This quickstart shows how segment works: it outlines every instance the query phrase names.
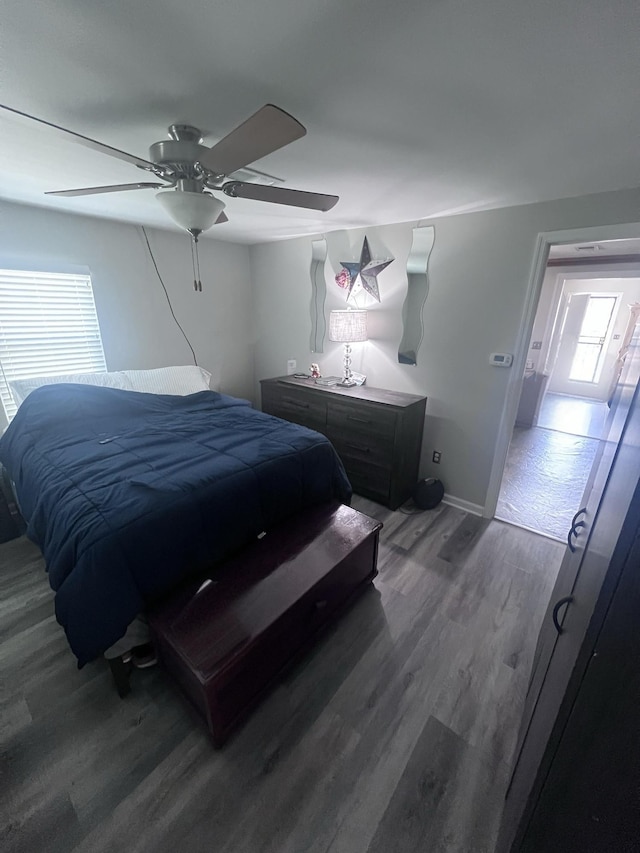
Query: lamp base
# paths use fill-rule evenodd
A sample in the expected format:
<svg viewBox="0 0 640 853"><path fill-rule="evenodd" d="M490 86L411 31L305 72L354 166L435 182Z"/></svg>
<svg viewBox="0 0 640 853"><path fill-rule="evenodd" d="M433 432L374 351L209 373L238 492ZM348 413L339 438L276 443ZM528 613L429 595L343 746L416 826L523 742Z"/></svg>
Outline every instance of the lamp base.
<svg viewBox="0 0 640 853"><path fill-rule="evenodd" d="M338 384L342 387L351 387L356 384L352 378L351 367L351 347L349 342L345 342L343 362L343 378Z"/></svg>

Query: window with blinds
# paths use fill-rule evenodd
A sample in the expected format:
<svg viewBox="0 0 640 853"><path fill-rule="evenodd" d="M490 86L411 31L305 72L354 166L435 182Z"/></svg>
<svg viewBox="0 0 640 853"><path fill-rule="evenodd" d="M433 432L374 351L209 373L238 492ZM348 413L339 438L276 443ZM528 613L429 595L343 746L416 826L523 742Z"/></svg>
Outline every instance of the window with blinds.
<svg viewBox="0 0 640 853"><path fill-rule="evenodd" d="M8 384L14 380L69 373L106 372L106 366L90 276L81 275L13 270L0 270L0 400L9 421L17 410Z"/></svg>

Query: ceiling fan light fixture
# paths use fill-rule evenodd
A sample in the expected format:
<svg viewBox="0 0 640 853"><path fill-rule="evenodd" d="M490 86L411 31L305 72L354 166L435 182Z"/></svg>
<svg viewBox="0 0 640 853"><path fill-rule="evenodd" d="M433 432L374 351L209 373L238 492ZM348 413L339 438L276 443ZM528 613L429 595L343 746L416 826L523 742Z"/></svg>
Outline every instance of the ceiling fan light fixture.
<svg viewBox="0 0 640 853"><path fill-rule="evenodd" d="M158 200L175 223L193 234L204 232L213 226L225 207L224 203L208 193L203 193L180 190L166 190L155 194Z"/></svg>

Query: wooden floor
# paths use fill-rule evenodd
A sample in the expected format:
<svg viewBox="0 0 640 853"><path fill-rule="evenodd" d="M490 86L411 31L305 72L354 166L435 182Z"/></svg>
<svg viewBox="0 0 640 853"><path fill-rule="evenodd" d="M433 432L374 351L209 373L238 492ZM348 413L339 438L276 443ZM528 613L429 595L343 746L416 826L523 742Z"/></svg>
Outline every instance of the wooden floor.
<svg viewBox="0 0 640 853"><path fill-rule="evenodd" d="M411 517L357 498L353 505L384 522L377 581L305 659L281 681L222 751L214 752L204 727L158 668L134 672L133 693L125 700L118 699L103 660L79 670L53 615L53 600L37 549L24 538L0 546L0 848L4 851L80 851L268 853L486 853L493 849L535 639L563 551L561 544L500 522L489 523L446 505Z"/></svg>

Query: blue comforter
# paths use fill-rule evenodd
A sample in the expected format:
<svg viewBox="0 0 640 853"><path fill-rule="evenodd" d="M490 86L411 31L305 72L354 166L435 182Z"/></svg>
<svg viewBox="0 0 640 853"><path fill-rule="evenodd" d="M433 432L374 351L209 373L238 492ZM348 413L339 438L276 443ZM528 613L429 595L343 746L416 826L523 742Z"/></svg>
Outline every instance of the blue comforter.
<svg viewBox="0 0 640 853"><path fill-rule="evenodd" d="M352 492L341 463L328 440L316 432L258 412L245 401L208 391L184 397L156 395L81 385L57 385L38 388L24 402L0 442L0 459L13 479L29 536L42 548L55 598L56 615L81 666L99 655L123 635L132 618L186 577L221 561L273 525L314 504L334 500L348 503Z"/></svg>

